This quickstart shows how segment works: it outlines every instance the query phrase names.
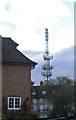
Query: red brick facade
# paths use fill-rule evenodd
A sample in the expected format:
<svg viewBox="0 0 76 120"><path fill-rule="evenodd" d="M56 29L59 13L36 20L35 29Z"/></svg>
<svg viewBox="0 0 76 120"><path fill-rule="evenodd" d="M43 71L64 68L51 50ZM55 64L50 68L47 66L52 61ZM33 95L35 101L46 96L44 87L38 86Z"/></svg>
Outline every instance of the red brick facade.
<svg viewBox="0 0 76 120"><path fill-rule="evenodd" d="M6 103L8 110L19 110L23 104L24 100L28 98L28 103L30 106L31 102L31 69L33 69L37 63L36 63L28 58L20 52L17 48L18 44L14 42L11 38L5 38L0 36L3 39L0 39L0 43L2 40L2 61L0 59L0 62L2 62L2 94L2 98L4 98L4 103L6 100Z"/></svg>
<svg viewBox="0 0 76 120"><path fill-rule="evenodd" d="M31 67L29 66L13 65L3 65L2 68L2 95L3 97L16 96L21 96L21 98L22 104L25 98L29 98L29 102L31 102Z"/></svg>

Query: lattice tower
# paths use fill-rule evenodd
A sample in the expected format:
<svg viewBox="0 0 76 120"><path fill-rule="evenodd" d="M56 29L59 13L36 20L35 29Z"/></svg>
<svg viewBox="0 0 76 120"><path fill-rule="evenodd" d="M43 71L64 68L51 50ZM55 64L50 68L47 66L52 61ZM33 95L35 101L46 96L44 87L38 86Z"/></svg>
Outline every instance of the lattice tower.
<svg viewBox="0 0 76 120"><path fill-rule="evenodd" d="M43 57L44 61L44 65L42 66L42 70L41 75L45 77L47 79L45 80L50 80L50 78L52 75L52 71L53 67L50 63L50 62L53 58L53 55L50 56L49 54L48 41L49 41L48 28L45 28L45 51Z"/></svg>

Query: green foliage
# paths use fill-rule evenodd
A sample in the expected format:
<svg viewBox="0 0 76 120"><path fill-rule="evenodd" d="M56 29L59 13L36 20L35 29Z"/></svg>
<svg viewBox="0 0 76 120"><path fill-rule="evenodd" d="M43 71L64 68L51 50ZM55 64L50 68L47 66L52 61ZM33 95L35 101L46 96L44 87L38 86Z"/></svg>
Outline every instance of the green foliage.
<svg viewBox="0 0 76 120"><path fill-rule="evenodd" d="M36 118L37 117L33 114L32 113L30 109L30 108L27 103L28 101L28 99L25 99L24 103L20 112L20 115L19 120L35 120Z"/></svg>
<svg viewBox="0 0 76 120"><path fill-rule="evenodd" d="M48 101L52 101L53 105L53 110L50 112L51 116L56 117L54 116L58 117L56 116L61 116L65 115L66 116L68 112L72 111L72 106L74 103L74 84L73 80L72 80L67 77L63 76L60 76L58 77L54 80L46 81L46 83L43 87L42 89L47 91L45 92L47 93L46 96L48 100Z"/></svg>
<svg viewBox="0 0 76 120"><path fill-rule="evenodd" d="M75 112L76 110L76 81L74 81L74 100Z"/></svg>
<svg viewBox="0 0 76 120"><path fill-rule="evenodd" d="M0 120L8 120L7 115L7 103L6 98L3 97L2 100L2 119Z"/></svg>
<svg viewBox="0 0 76 120"><path fill-rule="evenodd" d="M5 115L2 115L2 116L1 120L8 120Z"/></svg>

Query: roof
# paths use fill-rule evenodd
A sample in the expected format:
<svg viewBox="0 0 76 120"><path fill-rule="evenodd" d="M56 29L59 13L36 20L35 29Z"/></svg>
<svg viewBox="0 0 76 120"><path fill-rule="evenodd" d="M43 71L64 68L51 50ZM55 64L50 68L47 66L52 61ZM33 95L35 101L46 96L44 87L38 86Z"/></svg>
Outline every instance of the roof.
<svg viewBox="0 0 76 120"><path fill-rule="evenodd" d="M15 42L9 37L2 37L2 63L5 64L12 64L19 65L23 65L28 64L26 65L31 65L31 67L35 67L35 66L37 63L33 61L28 58L17 49L17 46L20 45Z"/></svg>

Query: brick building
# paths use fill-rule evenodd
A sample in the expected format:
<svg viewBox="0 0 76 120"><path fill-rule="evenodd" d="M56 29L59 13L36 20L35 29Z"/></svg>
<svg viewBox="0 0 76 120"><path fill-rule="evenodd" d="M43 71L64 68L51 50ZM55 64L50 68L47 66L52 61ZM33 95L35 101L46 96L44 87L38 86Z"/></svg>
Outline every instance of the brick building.
<svg viewBox="0 0 76 120"><path fill-rule="evenodd" d="M48 116L48 111L53 109L53 105L50 100L49 102L47 99L46 93L47 95L46 91L43 90L43 85L41 80L40 85L41 86L33 86L32 99L32 110L34 113L35 114L36 114L38 118L47 118Z"/></svg>
<svg viewBox="0 0 76 120"><path fill-rule="evenodd" d="M10 38L1 37L0 35L0 43L2 40L2 99L6 102L7 108L9 111L14 110L19 110L21 107L25 99L28 98L28 102L30 106L31 103L31 71L35 66L37 63L31 60L22 54L17 48L17 47L19 45ZM1 69L1 65L0 63L0 67ZM0 62L1 64L1 59ZM0 80L1 82L1 78Z"/></svg>

